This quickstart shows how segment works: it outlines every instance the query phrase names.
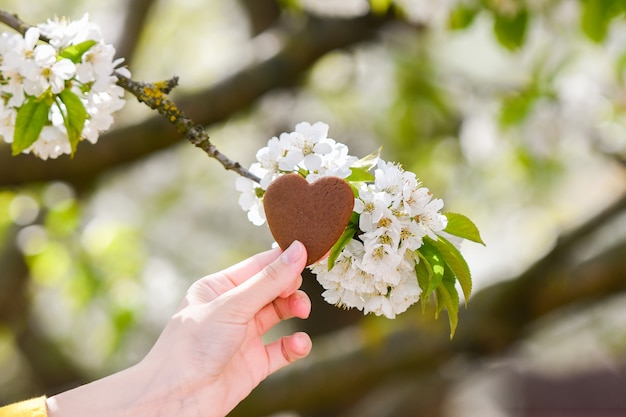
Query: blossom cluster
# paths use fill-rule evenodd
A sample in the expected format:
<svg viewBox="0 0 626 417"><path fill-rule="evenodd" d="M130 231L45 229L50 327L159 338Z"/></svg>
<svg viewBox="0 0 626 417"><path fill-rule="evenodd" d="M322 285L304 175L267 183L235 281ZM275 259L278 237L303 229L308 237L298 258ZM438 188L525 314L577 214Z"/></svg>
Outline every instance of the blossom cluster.
<svg viewBox="0 0 626 417"><path fill-rule="evenodd" d="M324 290L323 296L327 302L344 308L356 308L364 312L393 318L419 300L424 289L417 280L416 267L421 258L418 253L427 238L437 240L439 235L447 226L447 217L441 213L443 201L433 197L412 172L405 171L399 165L384 161L377 157L369 159L367 167L374 171L370 176L364 175L362 160L348 154L348 147L328 137L328 126L320 122L312 124L304 122L297 125L294 132L282 134L269 140L268 145L257 152L257 161L249 169L261 178L260 185L246 178L238 178L236 186L241 193L239 202L254 225L264 224L263 194L270 182L280 175L297 172L311 182L323 176L332 175L346 179L356 191L354 209L358 222L353 225L354 233L343 245L336 259L326 258L310 266ZM360 175L353 175L360 168Z"/></svg>
<svg viewBox="0 0 626 417"><path fill-rule="evenodd" d="M83 138L95 144L100 133L108 129L113 121L112 114L124 105L123 89L116 85L115 71L121 60L114 59L115 51L113 46L104 42L99 27L85 15L81 20L54 19L30 28L23 34L0 34L0 134L6 142L13 143L14 152L32 153L43 159L55 158L62 154L73 153L77 142ZM23 131L16 125L21 111L34 118L29 132L36 130L37 136L22 140ZM15 144L16 135L21 144Z"/></svg>
<svg viewBox="0 0 626 417"><path fill-rule="evenodd" d="M242 193L238 202L244 210L248 212L248 218L254 225L261 225L265 223L265 215L262 202L262 194L267 187L275 178L286 173L298 172L304 174L307 181L311 183L323 176L335 176L346 179L351 173L350 166L357 161L356 157L349 155L347 146L328 137L329 125L319 122L312 125L306 122L302 122L297 125L294 132L283 133L278 137L274 137L269 140L267 146L260 149L256 154L257 161L251 165L249 171L261 178L260 185L243 177L237 179L236 189Z"/></svg>
<svg viewBox="0 0 626 417"><path fill-rule="evenodd" d="M428 189L422 186L414 173L406 171L395 164L378 160L373 183L359 183L354 211L359 214L358 232L343 249L337 258L332 269L327 269L328 258L313 265L312 270L325 290L323 295L327 302L341 306L358 308L366 313L370 312L392 318L419 300L422 291L416 277L415 268L420 259L416 251L422 246L424 237L437 238L437 234L446 228L447 219L441 212L444 202L440 199L434 199Z"/></svg>

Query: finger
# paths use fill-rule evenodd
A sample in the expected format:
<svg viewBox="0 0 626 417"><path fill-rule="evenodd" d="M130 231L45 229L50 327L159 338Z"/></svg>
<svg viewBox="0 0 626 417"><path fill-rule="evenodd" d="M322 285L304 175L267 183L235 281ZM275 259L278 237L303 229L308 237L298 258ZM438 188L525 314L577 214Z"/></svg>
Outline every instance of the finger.
<svg viewBox="0 0 626 417"><path fill-rule="evenodd" d="M268 369L270 374L297 360L308 356L312 348L312 342L309 336L303 332L298 332L289 336L285 336L265 346L269 362Z"/></svg>
<svg viewBox="0 0 626 417"><path fill-rule="evenodd" d="M281 321L295 317L305 319L309 316L311 309L311 302L307 294L302 291L297 291L286 298L278 298L271 303L262 308L260 312L256 315L257 330L260 335L264 334L275 325Z"/></svg>
<svg viewBox="0 0 626 417"><path fill-rule="evenodd" d="M299 241L295 241L280 256L248 280L222 295L222 301L226 307L226 312L231 315L231 319L245 323L253 319L261 309L279 297L286 297L295 292L301 283L301 273L305 266L307 256L305 247Z"/></svg>
<svg viewBox="0 0 626 417"><path fill-rule="evenodd" d="M222 275L230 281L236 287L251 277L260 272L268 265L277 259L282 252L280 248L276 248L259 253L223 270L218 274Z"/></svg>
<svg viewBox="0 0 626 417"><path fill-rule="evenodd" d="M277 248L257 254L242 261L220 272L206 276L196 281L189 289L183 307L191 303L206 303L211 301L220 295L237 286L250 277L260 272L266 266L277 258L280 254L280 249Z"/></svg>

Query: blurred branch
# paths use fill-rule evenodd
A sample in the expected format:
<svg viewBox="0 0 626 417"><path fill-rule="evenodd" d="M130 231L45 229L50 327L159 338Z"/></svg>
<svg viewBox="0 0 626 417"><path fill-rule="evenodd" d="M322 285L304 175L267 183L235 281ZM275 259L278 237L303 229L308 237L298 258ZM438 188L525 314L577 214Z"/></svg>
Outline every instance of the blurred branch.
<svg viewBox="0 0 626 417"><path fill-rule="evenodd" d="M15 244L17 234L20 229L16 226L12 226L4 240L4 246L0 248L0 268L1 272L0 287L0 323L7 326L12 333L15 339L16 346L28 364L29 372L23 373L23 378L28 380L29 392L23 392L25 396L34 396L46 392L50 394L52 389L59 389L77 385L85 382L85 377L69 358L60 351L58 345L48 338L30 319L30 310L31 304L28 295L29 278L28 269L22 254Z"/></svg>
<svg viewBox="0 0 626 417"><path fill-rule="evenodd" d="M309 18L301 28L287 34L288 40L280 52L271 58L248 67L206 90L177 99L178 107L197 123L204 126L219 122L248 107L266 93L277 88L293 86L318 59L328 52L338 48L345 48L373 37L389 19L384 17L366 16L350 20ZM90 183L104 171L141 158L177 143L181 140L180 134L164 118L155 116L137 124L117 129L101 136L97 146L80 144L79 149L74 158L62 157L55 160L42 161L31 155L12 157L9 147L0 148L0 186L20 185L31 182L61 180L80 188Z"/></svg>
<svg viewBox="0 0 626 417"><path fill-rule="evenodd" d="M239 0L240 4L246 13L250 26L250 32L253 37L261 33L272 26L277 21L280 16L281 12L280 6L276 0Z"/></svg>
<svg viewBox="0 0 626 417"><path fill-rule="evenodd" d="M580 262L576 256L579 246L587 242L591 235L623 211L626 206L626 197L622 197L619 201L566 236L544 257L517 278L493 285L477 293L472 299L468 308L460 314L460 324L454 339L450 342L444 326L434 331L431 318L420 319L421 312L414 313L416 322L406 328L392 333L380 340L352 337L350 341L356 346L348 353L344 351L334 354L324 353L323 357L310 359L301 364L269 377L232 413L232 417L267 415L284 410L305 410L312 412L344 402L346 398L361 398L390 375L411 375L418 378L441 368L446 362L459 355L484 358L500 355L524 338L534 322L564 307L596 302L620 292L626 291L626 267L623 261L626 256L626 241L584 262Z"/></svg>
<svg viewBox="0 0 626 417"><path fill-rule="evenodd" d="M116 56L125 58L125 63L130 66L142 33L145 27L147 18L150 10L156 2L155 0L132 0L126 2L126 6L124 23L116 49Z"/></svg>

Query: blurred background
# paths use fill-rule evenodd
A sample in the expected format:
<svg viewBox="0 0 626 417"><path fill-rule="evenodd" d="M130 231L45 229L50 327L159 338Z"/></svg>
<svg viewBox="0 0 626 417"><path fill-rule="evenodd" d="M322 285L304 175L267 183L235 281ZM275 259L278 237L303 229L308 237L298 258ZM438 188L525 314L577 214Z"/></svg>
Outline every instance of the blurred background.
<svg viewBox="0 0 626 417"><path fill-rule="evenodd" d="M383 144L383 159L400 162L446 203L445 210L464 213L477 222L487 246L465 243L462 249L474 274L475 293L461 313L456 337L450 341L446 318L413 308L392 321L325 305L314 277L307 275L304 286L314 303L310 320L289 322L270 337L303 328L314 337L312 357L267 379L231 416L446 416L575 416L604 417L626 415L626 2L622 0L237 0L69 0L0 0L0 7L33 25L58 15L78 19L88 12L127 63L135 81L154 81L181 77L172 97L197 123L205 125L216 147L247 167L270 137L292 129L300 121L329 123L331 137L348 145L352 155L365 156ZM0 142L0 403L71 388L135 363L145 355L192 281L269 247L273 241L266 227L254 227L238 207L235 176L184 140L166 122L130 96L113 129L93 145L81 143L75 157L43 162L29 156L10 157L10 146Z"/></svg>

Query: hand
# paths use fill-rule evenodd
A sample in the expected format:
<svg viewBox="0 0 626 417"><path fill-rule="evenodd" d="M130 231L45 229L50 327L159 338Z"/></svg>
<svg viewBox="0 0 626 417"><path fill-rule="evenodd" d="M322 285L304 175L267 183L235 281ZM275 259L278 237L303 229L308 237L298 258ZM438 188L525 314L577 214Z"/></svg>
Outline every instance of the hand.
<svg viewBox="0 0 626 417"><path fill-rule="evenodd" d="M48 399L49 417L112 415L153 416L157 414L165 416L225 416L267 376L297 359L307 356L311 349L311 339L304 333L295 333L264 345L261 338L269 329L282 320L294 317L307 318L310 311L310 301L304 292L298 290L302 279L300 275L306 263L306 250L301 243L295 242L283 253L278 249L259 254L218 273L202 278L192 285L178 310L169 322L149 354L136 366L107 378Z"/></svg>

